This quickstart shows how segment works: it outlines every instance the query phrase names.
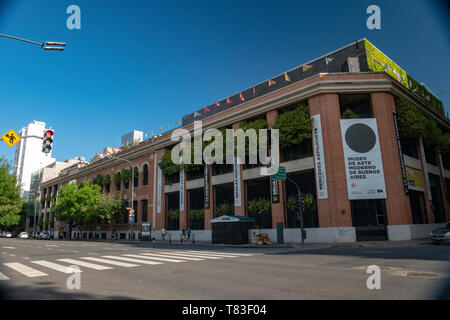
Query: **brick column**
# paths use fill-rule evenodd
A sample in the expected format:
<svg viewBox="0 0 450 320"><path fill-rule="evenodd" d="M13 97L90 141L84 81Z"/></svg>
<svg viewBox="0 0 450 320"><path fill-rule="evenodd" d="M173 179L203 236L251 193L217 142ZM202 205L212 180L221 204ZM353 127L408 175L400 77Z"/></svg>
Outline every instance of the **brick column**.
<svg viewBox="0 0 450 320"><path fill-rule="evenodd" d="M404 191L404 187L397 141L393 116L393 112L396 110L394 98L391 94L383 92L371 93L372 110L373 114L377 121L378 130L382 159L385 182L387 196L386 203L387 217L389 225L395 225L412 224L412 218L409 198Z"/></svg>
<svg viewBox="0 0 450 320"><path fill-rule="evenodd" d="M278 181L279 195L280 203L272 203L272 177L270 177L270 186L271 204L272 224L272 228L276 228L278 222L282 222L285 228L285 203L284 188L283 186L284 182L280 180ZM266 117L269 128L272 128L275 124L276 119L278 114L278 110L272 110L266 113ZM278 156L280 159L280 149ZM270 137L267 138L270 139Z"/></svg>
<svg viewBox="0 0 450 320"><path fill-rule="evenodd" d="M209 201L209 209L204 208L204 229L206 230L210 230L211 228L211 224L210 222L213 218L213 195L212 176L212 165L210 165L207 173L209 177L209 188L210 192Z"/></svg>
<svg viewBox="0 0 450 320"><path fill-rule="evenodd" d="M442 158L439 152L437 159L438 157L438 166L440 170L440 183L442 196L444 209L445 214L443 215L446 217L446 221L450 221L450 206L449 199L447 199L447 196L445 190L446 190L444 185L445 183L445 179L444 172L442 172L441 167L442 165L443 167L442 161L441 163Z"/></svg>
<svg viewBox="0 0 450 320"><path fill-rule="evenodd" d="M319 223L319 227L337 227L352 226L352 219L350 206L350 202L348 199L342 140L340 121L340 111L338 94L333 93L327 93L314 96L309 99L310 116L320 114L321 120L324 155L327 183L328 199L318 199L317 203Z"/></svg>
<svg viewBox="0 0 450 320"><path fill-rule="evenodd" d="M241 206L237 207L235 205L234 210L235 215L243 216L247 216L246 212L245 195L245 186L243 178L243 166L241 163L240 168L240 173L241 193ZM239 128L239 123L236 123L232 125L232 128L235 130ZM233 173L234 175L234 171L233 169Z"/></svg>

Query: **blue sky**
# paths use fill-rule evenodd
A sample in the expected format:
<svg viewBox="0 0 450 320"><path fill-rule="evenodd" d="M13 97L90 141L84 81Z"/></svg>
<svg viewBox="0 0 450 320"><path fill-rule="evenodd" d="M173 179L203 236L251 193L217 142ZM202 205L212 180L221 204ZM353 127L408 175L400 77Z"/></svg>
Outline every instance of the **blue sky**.
<svg viewBox="0 0 450 320"><path fill-rule="evenodd" d="M12 40L0 38L0 130L2 134L12 128L17 131L33 120L44 121L55 129L53 156L59 161L80 155L88 159L107 146L118 146L122 135L134 129L150 134L169 122L171 126L184 115L364 37L370 41L416 79L423 82L443 100L446 111L450 113L450 42L449 19L441 2L412 0L380 1L349 0L343 1L219 1L69 0L14 0L8 4L5 0L0 0L0 33L19 36L40 42L46 40L68 42L65 52L47 52L36 46ZM381 30L368 30L366 26L366 7L375 3L381 7ZM76 3L81 9L81 30L66 29L66 7ZM15 148L8 148L3 141L0 145L0 154L13 161Z"/></svg>

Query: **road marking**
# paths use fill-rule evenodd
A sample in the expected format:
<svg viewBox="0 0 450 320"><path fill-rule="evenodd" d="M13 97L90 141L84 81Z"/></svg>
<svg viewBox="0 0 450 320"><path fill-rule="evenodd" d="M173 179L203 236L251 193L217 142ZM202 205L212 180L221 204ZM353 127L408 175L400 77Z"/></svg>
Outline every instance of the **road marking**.
<svg viewBox="0 0 450 320"><path fill-rule="evenodd" d="M114 269L114 268L106 266L99 265L86 262L73 259L56 259L59 261L65 262L71 264L77 265L89 268L96 270L101 270Z"/></svg>
<svg viewBox="0 0 450 320"><path fill-rule="evenodd" d="M109 260L100 258L92 257L81 257L81 259L83 259L98 262L114 265L125 267L134 267L139 266L139 265L122 262Z"/></svg>
<svg viewBox="0 0 450 320"><path fill-rule="evenodd" d="M3 280L8 280L11 278L9 278L2 273L0 271L0 281Z"/></svg>
<svg viewBox="0 0 450 320"><path fill-rule="evenodd" d="M142 253L142 255L155 256L163 257L176 258L181 258L179 257L175 256L167 254L168 255L163 254L151 253ZM182 259L186 260L195 261L202 261L205 259L198 258L186 257L182 257Z"/></svg>
<svg viewBox="0 0 450 320"><path fill-rule="evenodd" d="M9 254L9 256L13 257L17 256L13 254Z"/></svg>
<svg viewBox="0 0 450 320"><path fill-rule="evenodd" d="M173 259L167 258L154 257L138 255L130 254L126 254L122 256L125 256L135 258L141 258L150 260L154 260L168 262L172 262L176 263L183 262L187 262L184 260Z"/></svg>
<svg viewBox="0 0 450 320"><path fill-rule="evenodd" d="M78 270L68 267L51 262L43 260L39 260L37 261L30 261L33 263L52 269L61 272L68 274L66 273L73 273L78 272Z"/></svg>
<svg viewBox="0 0 450 320"><path fill-rule="evenodd" d="M194 250L190 250L186 252L199 253L201 253L217 255L225 255L242 256L252 256L255 254L238 253L224 252L208 251Z"/></svg>
<svg viewBox="0 0 450 320"><path fill-rule="evenodd" d="M5 263L3 264L18 272L28 277L32 277L47 276L48 274L42 272L32 268L24 265L20 263Z"/></svg>
<svg viewBox="0 0 450 320"><path fill-rule="evenodd" d="M23 259L29 260L31 258L26 257L23 257Z"/></svg>
<svg viewBox="0 0 450 320"><path fill-rule="evenodd" d="M54 245L50 244L51 245L44 245L47 247L60 247L58 245Z"/></svg>
<svg viewBox="0 0 450 320"><path fill-rule="evenodd" d="M78 251L72 250L72 253L78 253Z"/></svg>
<svg viewBox="0 0 450 320"><path fill-rule="evenodd" d="M221 257L215 257L203 255L187 254L175 253L165 252L161 252L164 254L168 254L176 256L180 256L182 259L185 256L189 257L202 258L207 259L211 259L218 260L223 258Z"/></svg>
<svg viewBox="0 0 450 320"><path fill-rule="evenodd" d="M5 246L1 248L8 249L17 249L15 247Z"/></svg>
<svg viewBox="0 0 450 320"><path fill-rule="evenodd" d="M95 255L99 255L99 253L88 253L86 254Z"/></svg>
<svg viewBox="0 0 450 320"><path fill-rule="evenodd" d="M162 262L150 261L146 260L129 258L117 256L102 256L103 258L107 258L112 259L125 261L138 263L145 264L154 265L163 264Z"/></svg>

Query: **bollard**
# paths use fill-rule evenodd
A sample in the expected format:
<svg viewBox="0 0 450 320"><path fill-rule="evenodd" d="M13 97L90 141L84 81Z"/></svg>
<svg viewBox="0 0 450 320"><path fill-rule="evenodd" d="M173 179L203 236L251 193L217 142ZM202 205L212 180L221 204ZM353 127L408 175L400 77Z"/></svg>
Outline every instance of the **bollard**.
<svg viewBox="0 0 450 320"><path fill-rule="evenodd" d="M284 244L284 239L283 228L283 224L282 222L278 222L276 225L277 227L277 243L280 244Z"/></svg>

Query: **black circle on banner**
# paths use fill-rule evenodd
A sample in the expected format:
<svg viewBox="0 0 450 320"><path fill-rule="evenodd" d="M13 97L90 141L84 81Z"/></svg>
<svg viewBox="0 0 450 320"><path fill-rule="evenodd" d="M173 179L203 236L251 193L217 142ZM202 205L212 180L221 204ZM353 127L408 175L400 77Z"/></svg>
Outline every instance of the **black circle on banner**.
<svg viewBox="0 0 450 320"><path fill-rule="evenodd" d="M376 141L376 137L375 133L367 124L357 123L350 126L347 130L345 134L345 140L348 146L354 151L360 153L366 153L370 151L375 145Z"/></svg>

